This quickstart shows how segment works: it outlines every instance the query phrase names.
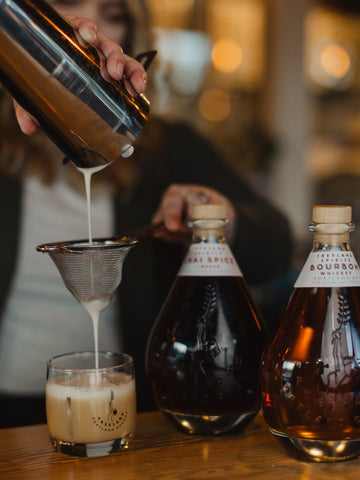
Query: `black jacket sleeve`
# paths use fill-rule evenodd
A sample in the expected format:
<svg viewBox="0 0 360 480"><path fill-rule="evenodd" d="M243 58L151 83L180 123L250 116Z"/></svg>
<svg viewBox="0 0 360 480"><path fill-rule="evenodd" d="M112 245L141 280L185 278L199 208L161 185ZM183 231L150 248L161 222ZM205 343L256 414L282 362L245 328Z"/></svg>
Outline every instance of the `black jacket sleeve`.
<svg viewBox="0 0 360 480"><path fill-rule="evenodd" d="M167 139L168 179L169 183L195 183L213 188L229 198L235 207L237 216L235 228L235 235L232 240L231 247L247 281L254 284L263 283L289 269L292 252L292 239L289 224L283 214L266 199L251 188L250 184L233 171L209 142L185 125L181 124L173 124L167 127Z"/></svg>

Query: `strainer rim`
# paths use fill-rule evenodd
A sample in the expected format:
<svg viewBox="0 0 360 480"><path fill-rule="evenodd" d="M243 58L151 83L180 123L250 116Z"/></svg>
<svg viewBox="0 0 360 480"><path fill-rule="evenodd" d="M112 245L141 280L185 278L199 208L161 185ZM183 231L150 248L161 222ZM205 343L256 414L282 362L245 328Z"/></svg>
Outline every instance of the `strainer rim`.
<svg viewBox="0 0 360 480"><path fill-rule="evenodd" d="M36 246L37 251L45 253L70 252L77 253L81 253L84 251L106 249L114 249L130 247L138 243L138 240L133 238L120 238L114 237L110 238L100 238L94 239L90 245L88 239L84 240L63 241L47 243Z"/></svg>

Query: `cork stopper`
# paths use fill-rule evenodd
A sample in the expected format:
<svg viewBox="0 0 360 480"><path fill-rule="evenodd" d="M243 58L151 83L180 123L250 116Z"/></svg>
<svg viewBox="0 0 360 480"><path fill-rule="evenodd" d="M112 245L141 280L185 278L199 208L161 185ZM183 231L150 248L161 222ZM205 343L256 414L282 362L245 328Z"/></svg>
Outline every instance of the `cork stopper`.
<svg viewBox="0 0 360 480"><path fill-rule="evenodd" d="M192 209L191 214L193 220L210 219L226 219L227 215L227 210L225 205L209 204L200 204L198 205L192 205Z"/></svg>
<svg viewBox="0 0 360 480"><path fill-rule="evenodd" d="M320 224L347 224L351 222L352 218L352 210L351 206L331 205L317 205L313 207L312 214L312 219L313 223Z"/></svg>

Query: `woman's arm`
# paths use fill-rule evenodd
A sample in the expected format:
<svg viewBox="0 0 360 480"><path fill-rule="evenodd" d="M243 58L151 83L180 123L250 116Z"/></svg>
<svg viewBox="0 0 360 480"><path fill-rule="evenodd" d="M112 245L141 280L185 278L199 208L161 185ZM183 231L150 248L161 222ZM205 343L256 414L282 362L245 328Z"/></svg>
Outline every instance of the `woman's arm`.
<svg viewBox="0 0 360 480"><path fill-rule="evenodd" d="M255 191L247 181L231 169L214 146L192 128L180 123L166 126L166 150L164 155L166 159L167 180L170 185L164 192L158 208L153 218L157 222L163 220L169 231L163 239L178 241L189 237L190 232L186 225L190 217L191 204L201 202L203 198L197 196L198 191L205 194L208 203L219 203L227 205L228 217L232 225L232 230L228 233L232 249L247 280L251 283L263 283L288 270L291 264L293 242L289 223L284 215L263 196Z"/></svg>

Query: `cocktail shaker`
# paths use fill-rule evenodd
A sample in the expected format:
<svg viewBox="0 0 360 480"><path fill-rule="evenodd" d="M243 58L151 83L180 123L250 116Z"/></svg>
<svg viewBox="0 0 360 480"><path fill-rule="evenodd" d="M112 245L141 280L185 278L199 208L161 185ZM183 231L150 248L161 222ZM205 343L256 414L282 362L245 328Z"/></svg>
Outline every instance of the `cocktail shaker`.
<svg viewBox="0 0 360 480"><path fill-rule="evenodd" d="M0 81L13 97L38 120L43 130L76 166L84 168L107 164L121 156L130 156L133 150L132 144L142 129L148 118L149 112L149 102L143 94L134 97L126 89L122 81L106 81L101 74L103 60L92 45L84 46L79 42L71 25L50 6L42 0L0 0Z"/></svg>

